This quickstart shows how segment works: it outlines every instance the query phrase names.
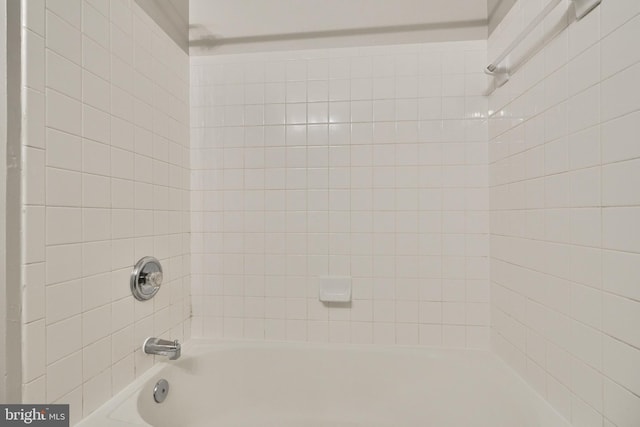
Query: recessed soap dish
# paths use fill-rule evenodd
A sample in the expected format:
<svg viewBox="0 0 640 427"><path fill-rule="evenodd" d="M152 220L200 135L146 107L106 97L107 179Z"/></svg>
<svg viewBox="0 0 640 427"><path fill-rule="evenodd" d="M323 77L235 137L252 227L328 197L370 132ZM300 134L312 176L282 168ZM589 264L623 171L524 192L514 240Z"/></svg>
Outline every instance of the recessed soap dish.
<svg viewBox="0 0 640 427"><path fill-rule="evenodd" d="M347 302L351 301L351 292L352 286L351 281L351 277L347 276L323 276L319 278L319 300L323 302Z"/></svg>

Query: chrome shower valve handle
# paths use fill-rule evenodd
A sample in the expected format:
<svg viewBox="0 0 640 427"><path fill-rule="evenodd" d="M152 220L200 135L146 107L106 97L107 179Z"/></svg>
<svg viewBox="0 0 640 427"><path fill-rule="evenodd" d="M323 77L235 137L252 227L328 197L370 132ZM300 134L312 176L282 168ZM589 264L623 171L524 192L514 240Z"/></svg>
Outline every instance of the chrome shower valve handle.
<svg viewBox="0 0 640 427"><path fill-rule="evenodd" d="M151 299L158 292L163 281L163 271L160 263L155 257L144 257L137 262L131 274L130 283L131 292L136 299L140 301L145 301Z"/></svg>

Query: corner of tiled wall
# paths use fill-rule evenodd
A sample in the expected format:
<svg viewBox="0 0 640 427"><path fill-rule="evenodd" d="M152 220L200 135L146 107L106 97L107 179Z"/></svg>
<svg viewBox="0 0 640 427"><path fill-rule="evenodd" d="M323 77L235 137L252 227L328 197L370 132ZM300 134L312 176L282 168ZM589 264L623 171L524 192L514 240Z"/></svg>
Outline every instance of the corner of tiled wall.
<svg viewBox="0 0 640 427"><path fill-rule="evenodd" d="M152 365L154 359L141 353L140 347L145 336L158 335L184 340L190 338L189 177L189 63L188 58L132 0L26 0L22 2L23 66L23 138L23 239L22 243L23 335L23 401L71 403L72 424L87 415ZM154 301L135 302L129 291L129 274L136 260L150 254L162 260L166 281Z"/></svg>
<svg viewBox="0 0 640 427"><path fill-rule="evenodd" d="M579 22L571 19L570 1L566 0L538 27L513 56L512 66L517 68L509 82L489 97L490 125L491 271L492 342L495 350L575 426L637 427L640 416L640 286L640 190L640 51L637 45L640 34L640 1L606 0ZM496 57L541 9L544 2L520 0L489 39L489 54Z"/></svg>

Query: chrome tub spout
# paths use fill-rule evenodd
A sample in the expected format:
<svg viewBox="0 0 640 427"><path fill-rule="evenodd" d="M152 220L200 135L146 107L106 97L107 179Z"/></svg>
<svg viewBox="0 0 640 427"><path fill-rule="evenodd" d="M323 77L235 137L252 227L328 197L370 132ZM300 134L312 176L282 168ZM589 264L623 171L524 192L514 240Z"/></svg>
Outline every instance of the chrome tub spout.
<svg viewBox="0 0 640 427"><path fill-rule="evenodd" d="M181 355L181 345L177 340L171 341L158 338L154 337L150 337L145 340L143 347L143 352L147 354L167 356L170 360L174 360L178 359Z"/></svg>

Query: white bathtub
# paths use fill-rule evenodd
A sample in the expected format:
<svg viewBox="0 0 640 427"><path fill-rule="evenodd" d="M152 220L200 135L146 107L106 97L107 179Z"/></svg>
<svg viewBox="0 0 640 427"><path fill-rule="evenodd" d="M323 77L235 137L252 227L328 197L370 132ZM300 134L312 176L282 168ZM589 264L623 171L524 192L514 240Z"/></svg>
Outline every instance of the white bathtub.
<svg viewBox="0 0 640 427"><path fill-rule="evenodd" d="M559 427L570 426L552 408L494 355L481 351L361 346L344 346L308 344L198 341L192 340L184 350L181 360L159 364L78 425L85 427L155 426L160 427ZM171 389L167 398L162 404L155 403L152 394L155 383L162 378L168 380Z"/></svg>

